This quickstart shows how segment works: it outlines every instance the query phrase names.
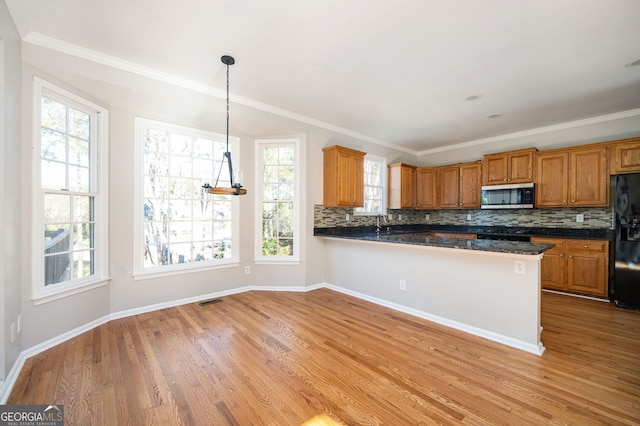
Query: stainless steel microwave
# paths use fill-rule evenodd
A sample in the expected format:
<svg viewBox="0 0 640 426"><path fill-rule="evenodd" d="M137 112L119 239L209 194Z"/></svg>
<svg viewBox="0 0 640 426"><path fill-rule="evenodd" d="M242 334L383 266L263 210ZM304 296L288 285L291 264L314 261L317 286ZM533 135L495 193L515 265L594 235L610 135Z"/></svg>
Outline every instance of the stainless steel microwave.
<svg viewBox="0 0 640 426"><path fill-rule="evenodd" d="M526 183L522 184L514 184L487 186L482 186L481 199L481 209L521 209L534 207L534 199L535 189L533 183Z"/></svg>

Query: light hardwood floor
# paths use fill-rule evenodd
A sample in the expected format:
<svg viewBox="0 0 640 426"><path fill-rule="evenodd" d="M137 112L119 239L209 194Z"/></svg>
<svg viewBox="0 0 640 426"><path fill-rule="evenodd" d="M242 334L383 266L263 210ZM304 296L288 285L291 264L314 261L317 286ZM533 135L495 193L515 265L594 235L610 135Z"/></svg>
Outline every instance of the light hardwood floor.
<svg viewBox="0 0 640 426"><path fill-rule="evenodd" d="M141 425L152 424L213 425L299 425L319 416L347 425L477 424L536 425L640 424L640 312L621 310L602 302L544 293L542 301L543 342L548 350L540 357L325 289L305 293L251 292L221 298L222 302L205 306L191 304L112 321L27 360L7 404L65 404L66 425Z"/></svg>

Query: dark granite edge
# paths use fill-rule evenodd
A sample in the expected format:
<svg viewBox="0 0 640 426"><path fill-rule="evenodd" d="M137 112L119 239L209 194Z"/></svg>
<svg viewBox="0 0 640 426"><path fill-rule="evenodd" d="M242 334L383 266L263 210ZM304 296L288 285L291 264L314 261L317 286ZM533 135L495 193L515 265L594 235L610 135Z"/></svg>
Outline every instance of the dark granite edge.
<svg viewBox="0 0 640 426"><path fill-rule="evenodd" d="M405 225L381 226L381 232L392 234L398 234L416 232L427 232L431 231L448 232L468 233L490 235L516 235L534 237L549 237L583 239L592 239L613 241L615 236L614 230L603 228L584 229L570 228L513 227L507 226L482 226L442 225L432 225L417 224L413 225ZM376 230L376 226L361 226L359 227L348 227L314 228L314 236L355 236L359 234L372 233Z"/></svg>
<svg viewBox="0 0 640 426"><path fill-rule="evenodd" d="M393 243L394 244L412 245L454 249L526 255L539 255L555 246L552 244L545 244L515 241L477 240L473 239L429 237L421 236L406 233L382 233L378 234L374 232L346 235L339 235L335 234L315 235L322 237L360 241Z"/></svg>

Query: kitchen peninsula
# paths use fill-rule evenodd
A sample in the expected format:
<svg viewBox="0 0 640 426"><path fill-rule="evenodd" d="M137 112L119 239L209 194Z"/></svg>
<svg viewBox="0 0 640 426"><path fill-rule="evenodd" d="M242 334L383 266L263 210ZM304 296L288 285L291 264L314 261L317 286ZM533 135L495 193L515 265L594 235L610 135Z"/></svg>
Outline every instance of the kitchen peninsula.
<svg viewBox="0 0 640 426"><path fill-rule="evenodd" d="M316 230L315 235L323 238L326 247L327 283L340 291L432 321L539 355L543 353L544 347L540 339L540 306L541 282L540 265L543 253L554 246L547 244L536 244L518 241L500 241L434 237L425 232L338 232L326 230ZM429 342L424 342L427 350Z"/></svg>

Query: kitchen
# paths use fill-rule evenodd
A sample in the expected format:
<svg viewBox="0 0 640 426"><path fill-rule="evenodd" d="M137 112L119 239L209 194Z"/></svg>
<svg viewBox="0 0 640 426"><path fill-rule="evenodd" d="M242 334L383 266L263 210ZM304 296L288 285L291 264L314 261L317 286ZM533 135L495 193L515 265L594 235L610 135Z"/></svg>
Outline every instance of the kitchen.
<svg viewBox="0 0 640 426"><path fill-rule="evenodd" d="M437 245L441 242L459 241L453 248L484 250L476 246L487 239L496 241L498 246L505 240L517 240L550 245L541 261L540 282L545 291L558 291L569 295L613 302L618 306L634 309L639 307L637 274L616 285L615 272L621 270L616 248L620 246L620 203L636 214L631 216L626 247L627 253L625 271L637 271L637 260L628 260L638 252L637 237L637 200L628 201L630 190L621 195L621 184L611 190L619 175L633 187L634 172L640 171L640 138L627 139L544 151L529 149L485 155L483 160L460 165L422 168L400 163L389 165L389 216L383 232L404 235L425 235L430 232L423 244L429 246ZM336 198L330 195L324 199L330 206L315 206L315 235L366 240L363 235L380 229L372 217L350 216L347 209L336 206ZM369 269L376 270L369 277L375 284L365 290L362 286L355 291L420 310L410 297L380 289L399 276L408 275L406 269L394 269L395 275L386 273L391 266L379 268L379 263L370 260ZM515 201L527 205L491 205L491 198L504 187L505 181L513 185L506 192L516 192ZM331 258L336 270L347 269L356 256L342 253ZM452 169L462 170L465 165L472 166L476 173L470 178L459 171L451 181L445 173ZM325 188L335 186L339 181L332 181L332 165L329 161L325 174ZM454 209L442 209L452 187L455 193ZM396 264L400 261L388 250L386 263L380 258L384 265ZM471 201L464 206L461 200L464 192ZM615 214L611 197L618 192ZM325 159L335 150L328 147L325 151ZM426 176L430 183L420 182L418 176ZM419 272L413 281L421 285ZM436 210L426 209L425 205L436 205ZM535 187L535 210L531 199ZM334 276L342 284L349 280ZM407 244L417 243L407 237ZM387 281L381 282L378 276L384 276ZM628 214L621 220L627 223ZM468 239L463 245L460 239Z"/></svg>

